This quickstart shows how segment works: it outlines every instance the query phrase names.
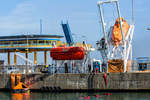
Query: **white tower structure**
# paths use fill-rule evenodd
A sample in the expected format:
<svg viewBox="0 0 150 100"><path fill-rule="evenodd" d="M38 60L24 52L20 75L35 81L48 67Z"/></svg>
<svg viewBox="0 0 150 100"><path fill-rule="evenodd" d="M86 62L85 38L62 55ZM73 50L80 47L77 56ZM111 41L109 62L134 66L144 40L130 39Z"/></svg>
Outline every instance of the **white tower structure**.
<svg viewBox="0 0 150 100"><path fill-rule="evenodd" d="M120 11L119 4L118 0L112 0L108 1L100 1L99 0L98 5L100 16L101 22L104 36L101 40L97 42L97 48L101 53L102 59L103 57L103 63L104 61L107 65L108 63L108 60L113 59L122 59L124 64L124 72L126 72L127 71L126 66L127 66L127 62L129 59L132 60L132 41L134 30L134 23L132 23L129 27L127 34L125 36L123 29L123 20L122 22ZM102 5L107 4L109 3L110 4L115 4L117 12L117 16L119 19L119 23L122 23L118 25L120 25L120 26L122 38L121 44L117 46L112 44L111 40L112 38L112 34L113 26L110 26L107 31L106 28L108 26L106 26L103 14ZM107 73L108 71L108 65L107 66Z"/></svg>

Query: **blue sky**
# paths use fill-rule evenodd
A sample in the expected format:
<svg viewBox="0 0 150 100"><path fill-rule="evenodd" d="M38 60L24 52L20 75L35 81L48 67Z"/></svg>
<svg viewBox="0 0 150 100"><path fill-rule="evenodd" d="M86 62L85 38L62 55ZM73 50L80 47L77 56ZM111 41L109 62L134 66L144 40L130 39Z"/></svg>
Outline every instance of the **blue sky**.
<svg viewBox="0 0 150 100"><path fill-rule="evenodd" d="M72 33L73 33L77 34L73 37L77 40L81 40L83 35L84 36L85 36L89 43L95 44L95 42L101 38L102 34L102 32L97 5L97 0L1 0L0 7L0 35L8 35L25 34L29 33L31 34L35 33L39 33L39 20L42 19L43 21L43 33L52 34L58 34L63 35L63 32L61 26L60 27L61 20L65 20L64 21L68 20L72 31ZM150 36L150 31L146 30L147 27L150 27L150 10L149 3L150 5L150 0L134 0L135 2L135 12L134 10L135 18L135 30L133 42L133 54L134 58L141 56L149 56L150 58L150 52L149 54L150 48L149 46L150 40L149 41ZM120 0L121 15L130 21L131 15L131 0ZM108 9L105 13L107 17L112 16L112 14L111 16Z"/></svg>

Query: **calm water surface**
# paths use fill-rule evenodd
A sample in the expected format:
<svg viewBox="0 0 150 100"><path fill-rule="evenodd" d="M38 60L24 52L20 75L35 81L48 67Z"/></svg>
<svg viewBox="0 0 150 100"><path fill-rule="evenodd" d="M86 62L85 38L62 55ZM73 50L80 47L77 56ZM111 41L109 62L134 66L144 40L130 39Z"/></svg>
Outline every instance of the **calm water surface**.
<svg viewBox="0 0 150 100"><path fill-rule="evenodd" d="M146 100L150 100L150 93L146 92L148 93L134 93L136 92L130 93L132 92L128 93L113 93L110 95L104 95L104 93L31 93L29 97L29 95L13 95L10 93L4 92L0 92L0 100ZM98 97L93 97L96 95L98 95ZM91 97L89 98L87 99L87 97Z"/></svg>

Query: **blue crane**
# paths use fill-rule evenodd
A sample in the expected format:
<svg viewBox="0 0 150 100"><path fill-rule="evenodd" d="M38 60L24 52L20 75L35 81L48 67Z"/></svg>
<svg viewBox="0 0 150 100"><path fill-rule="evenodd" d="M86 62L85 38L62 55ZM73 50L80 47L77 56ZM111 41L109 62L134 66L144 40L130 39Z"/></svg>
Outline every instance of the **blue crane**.
<svg viewBox="0 0 150 100"><path fill-rule="evenodd" d="M63 31L65 35L66 41L69 46L72 46L74 43L72 35L68 22L66 23L61 22L63 23L61 24L63 29Z"/></svg>

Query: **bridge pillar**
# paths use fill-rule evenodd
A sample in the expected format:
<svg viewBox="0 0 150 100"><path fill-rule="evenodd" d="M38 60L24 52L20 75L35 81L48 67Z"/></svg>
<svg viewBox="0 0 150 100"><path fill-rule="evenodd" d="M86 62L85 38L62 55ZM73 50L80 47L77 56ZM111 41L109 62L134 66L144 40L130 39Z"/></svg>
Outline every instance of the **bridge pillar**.
<svg viewBox="0 0 150 100"><path fill-rule="evenodd" d="M37 62L37 51L34 51L34 63L36 66Z"/></svg>
<svg viewBox="0 0 150 100"><path fill-rule="evenodd" d="M17 56L15 51L14 56L14 65L18 64L17 63Z"/></svg>
<svg viewBox="0 0 150 100"><path fill-rule="evenodd" d="M10 52L8 52L8 65L10 65Z"/></svg>
<svg viewBox="0 0 150 100"><path fill-rule="evenodd" d="M26 52L25 55L26 55L26 59L28 59L28 52ZM28 65L28 61L26 61L26 65Z"/></svg>
<svg viewBox="0 0 150 100"><path fill-rule="evenodd" d="M44 60L46 66L47 63L47 51L44 51Z"/></svg>

